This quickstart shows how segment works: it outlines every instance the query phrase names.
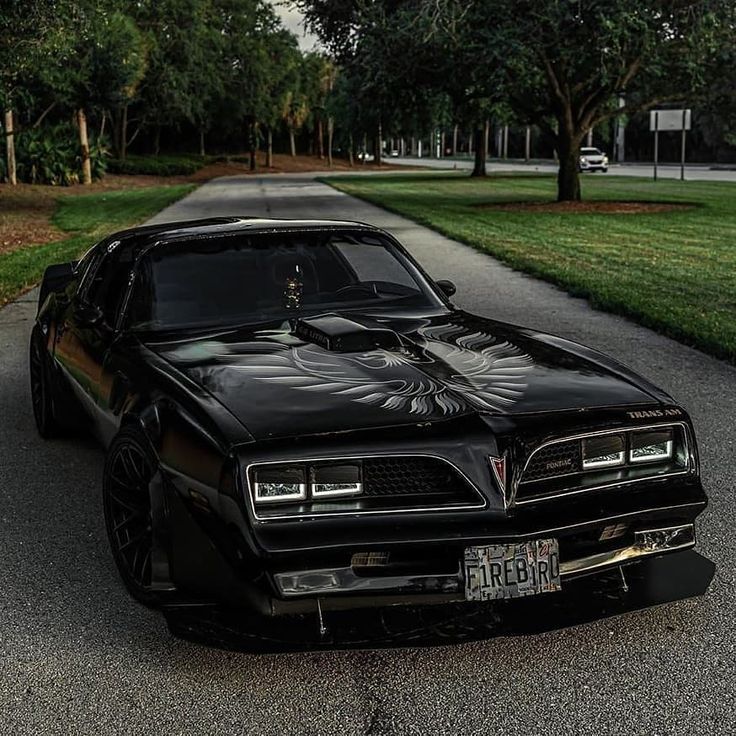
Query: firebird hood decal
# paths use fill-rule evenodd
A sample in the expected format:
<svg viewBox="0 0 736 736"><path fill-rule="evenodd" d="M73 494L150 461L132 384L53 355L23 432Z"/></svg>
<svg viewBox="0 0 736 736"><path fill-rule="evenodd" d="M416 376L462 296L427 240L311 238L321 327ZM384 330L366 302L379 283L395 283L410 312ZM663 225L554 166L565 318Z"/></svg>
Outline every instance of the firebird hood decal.
<svg viewBox="0 0 736 736"><path fill-rule="evenodd" d="M382 320L382 326L392 328L400 337L401 348L336 353L293 336L288 323L258 330L234 330L215 335L148 345L206 389L233 412L256 438L299 435L393 426L446 419L477 413L510 414L527 411L570 409L620 404L651 403L652 397L630 382L578 356L546 344L532 333L462 313L453 313L443 317ZM366 324L376 319L365 317Z"/></svg>
<svg viewBox="0 0 736 736"><path fill-rule="evenodd" d="M237 345L237 354L253 354L253 361L232 368L256 380L284 386L295 390L329 394L392 412L408 413L420 419L438 415L449 416L467 412L471 408L498 413L522 396L526 386L526 378L532 366L531 357L509 342L497 342L493 336L480 332L469 333L456 325L434 329L420 330L419 350L386 351L380 350L345 355L332 353L312 345L286 346L265 354L261 343L248 343Z"/></svg>

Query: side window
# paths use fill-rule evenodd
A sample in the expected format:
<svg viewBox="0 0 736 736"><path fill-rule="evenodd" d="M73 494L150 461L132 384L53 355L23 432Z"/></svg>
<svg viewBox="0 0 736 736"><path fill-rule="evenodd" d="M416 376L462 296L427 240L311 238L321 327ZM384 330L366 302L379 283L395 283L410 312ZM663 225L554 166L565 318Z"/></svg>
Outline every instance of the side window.
<svg viewBox="0 0 736 736"><path fill-rule="evenodd" d="M120 249L117 241L100 249L100 259L92 263L82 285L81 296L87 302L100 308L104 319L108 326L114 326L116 322L118 309L128 284L128 280L132 266L132 255L129 249Z"/></svg>

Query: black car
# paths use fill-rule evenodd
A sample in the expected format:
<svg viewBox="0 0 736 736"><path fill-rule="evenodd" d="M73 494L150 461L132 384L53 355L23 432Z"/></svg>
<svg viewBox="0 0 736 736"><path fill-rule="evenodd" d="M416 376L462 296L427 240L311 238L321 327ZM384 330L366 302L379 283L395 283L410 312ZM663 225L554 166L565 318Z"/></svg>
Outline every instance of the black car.
<svg viewBox="0 0 736 736"><path fill-rule="evenodd" d="M577 577L611 570L695 545L694 521L706 506L692 424L686 412L667 394L608 356L565 339L469 314L452 305L453 283L431 280L391 234L356 222L222 218L133 228L103 239L78 262L49 267L44 277L29 353L33 408L39 432L45 437L79 428L91 429L107 446L103 488L104 513L112 552L126 587L142 603L163 608L184 604L216 604L264 616L342 609L500 599L555 592Z"/></svg>

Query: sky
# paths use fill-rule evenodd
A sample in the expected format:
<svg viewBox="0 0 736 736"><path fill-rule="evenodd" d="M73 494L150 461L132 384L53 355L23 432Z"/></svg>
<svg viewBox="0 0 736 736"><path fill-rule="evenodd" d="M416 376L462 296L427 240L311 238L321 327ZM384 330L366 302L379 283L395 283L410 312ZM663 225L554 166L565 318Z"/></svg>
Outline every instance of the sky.
<svg viewBox="0 0 736 736"><path fill-rule="evenodd" d="M317 38L311 34L306 33L303 26L303 18L301 13L292 7L284 0L269 0L281 18L285 26L296 35L299 40L300 47L304 50L311 50L317 42Z"/></svg>

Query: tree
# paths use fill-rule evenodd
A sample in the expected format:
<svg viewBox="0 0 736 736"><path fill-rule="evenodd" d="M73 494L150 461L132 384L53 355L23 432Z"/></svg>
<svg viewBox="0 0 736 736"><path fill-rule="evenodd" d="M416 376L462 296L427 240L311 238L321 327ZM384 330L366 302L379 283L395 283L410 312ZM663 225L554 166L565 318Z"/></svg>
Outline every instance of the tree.
<svg viewBox="0 0 736 736"><path fill-rule="evenodd" d="M155 156L159 154L161 129L166 126L176 127L186 120L203 120L201 98L209 96L208 84L218 85L219 76L213 73L209 80L205 74L214 72L213 57L217 54L218 36L208 27L210 3L206 0L140 0L132 4L132 11L137 25L144 37L147 50L147 70L141 84L136 107L137 127L131 139L147 126L153 127L153 147Z"/></svg>
<svg viewBox="0 0 736 736"><path fill-rule="evenodd" d="M55 44L58 40L58 30L68 9L67 4L56 0L4 0L0 19L0 107L4 112L4 132L8 181L12 186L17 183L14 136L15 132L14 107L19 98L24 92L24 83L37 67L53 60Z"/></svg>
<svg viewBox="0 0 736 736"><path fill-rule="evenodd" d="M553 143L559 157L558 199L562 201L581 199L578 165L580 143L590 129L615 116L628 115L667 103L687 104L702 85L719 44L719 35L727 30L732 0L598 0L487 0L482 3L495 25L484 30L489 44L496 46L505 69L507 101L521 119L536 124ZM624 107L618 108L618 98L625 98Z"/></svg>

